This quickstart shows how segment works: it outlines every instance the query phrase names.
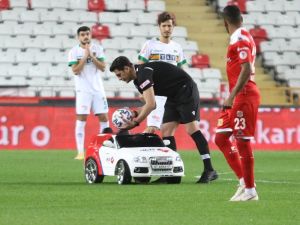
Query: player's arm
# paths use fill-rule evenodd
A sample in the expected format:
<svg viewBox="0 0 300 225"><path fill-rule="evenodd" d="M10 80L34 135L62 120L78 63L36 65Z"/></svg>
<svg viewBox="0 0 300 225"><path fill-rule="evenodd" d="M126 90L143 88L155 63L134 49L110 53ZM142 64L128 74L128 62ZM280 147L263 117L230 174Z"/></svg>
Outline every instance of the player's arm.
<svg viewBox="0 0 300 225"><path fill-rule="evenodd" d="M143 92L143 96L142 94L145 104L141 108L137 116L134 120L139 123L143 121L150 113L150 112L156 108L155 96L153 87L151 87L149 88Z"/></svg>
<svg viewBox="0 0 300 225"><path fill-rule="evenodd" d="M92 61L97 68L98 69L102 71L103 73L105 70L105 66L106 66L105 62L101 59L96 58L98 57L93 56L92 58L91 56Z"/></svg>
<svg viewBox="0 0 300 225"><path fill-rule="evenodd" d="M83 58L79 60L77 64L72 65L72 70L75 75L79 75L83 68L86 62L87 58L87 57L84 56Z"/></svg>
<svg viewBox="0 0 300 225"><path fill-rule="evenodd" d="M241 64L241 71L240 73L236 84L229 96L228 99L225 100L224 105L226 107L231 107L233 103L235 96L241 91L248 81L251 73L251 66L250 62L246 62Z"/></svg>

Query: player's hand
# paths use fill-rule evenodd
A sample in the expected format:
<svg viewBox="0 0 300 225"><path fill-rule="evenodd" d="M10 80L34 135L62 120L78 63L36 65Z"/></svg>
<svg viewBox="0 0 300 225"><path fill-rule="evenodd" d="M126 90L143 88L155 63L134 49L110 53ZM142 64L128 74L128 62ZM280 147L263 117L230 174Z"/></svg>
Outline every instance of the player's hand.
<svg viewBox="0 0 300 225"><path fill-rule="evenodd" d="M223 108L223 110L227 109L231 109L233 104L233 101L234 99L230 97L228 98L224 101Z"/></svg>
<svg viewBox="0 0 300 225"><path fill-rule="evenodd" d="M123 116L122 119L124 121L124 125L119 129L124 130L128 130L132 129L140 124L138 123L137 122L133 120L129 120L124 117L126 116Z"/></svg>
<svg viewBox="0 0 300 225"><path fill-rule="evenodd" d="M86 44L85 49L84 57L86 58L90 57L90 45L88 44Z"/></svg>
<svg viewBox="0 0 300 225"><path fill-rule="evenodd" d="M156 132L156 131L160 129L154 126L149 126L147 127L146 128L143 132L144 133L152 133L152 134Z"/></svg>

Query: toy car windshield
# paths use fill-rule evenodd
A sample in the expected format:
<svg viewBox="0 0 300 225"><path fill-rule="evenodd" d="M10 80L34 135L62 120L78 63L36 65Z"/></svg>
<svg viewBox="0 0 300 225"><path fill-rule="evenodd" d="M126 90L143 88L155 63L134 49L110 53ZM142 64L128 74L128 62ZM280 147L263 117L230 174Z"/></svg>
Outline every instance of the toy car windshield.
<svg viewBox="0 0 300 225"><path fill-rule="evenodd" d="M163 142L160 137L154 134L136 134L132 135L120 135L116 136L116 139L118 143L120 148L127 147L165 147L164 143Z"/></svg>

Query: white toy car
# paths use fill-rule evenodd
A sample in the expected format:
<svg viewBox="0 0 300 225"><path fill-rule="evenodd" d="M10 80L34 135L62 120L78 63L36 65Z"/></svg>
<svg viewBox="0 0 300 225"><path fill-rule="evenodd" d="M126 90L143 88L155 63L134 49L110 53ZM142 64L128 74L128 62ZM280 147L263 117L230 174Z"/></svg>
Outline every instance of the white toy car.
<svg viewBox="0 0 300 225"><path fill-rule="evenodd" d="M95 136L88 147L85 158L85 176L87 183L101 183L105 176L117 176L117 180L118 184L127 184L131 183L132 178L138 183L149 183L152 176L165 177L167 183L181 183L181 177L184 176L184 164L179 154L166 146L160 137L154 134L115 135L109 134L100 134Z"/></svg>

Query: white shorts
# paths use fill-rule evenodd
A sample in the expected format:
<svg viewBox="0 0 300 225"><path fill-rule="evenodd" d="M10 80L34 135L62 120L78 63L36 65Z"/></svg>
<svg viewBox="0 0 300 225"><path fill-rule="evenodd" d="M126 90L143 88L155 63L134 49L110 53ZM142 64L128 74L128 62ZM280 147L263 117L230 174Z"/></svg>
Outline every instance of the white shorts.
<svg viewBox="0 0 300 225"><path fill-rule="evenodd" d="M76 114L79 115L89 115L91 111L92 110L95 115L97 114L108 113L108 105L106 97L104 93L100 92L88 93L89 92L76 91Z"/></svg>
<svg viewBox="0 0 300 225"><path fill-rule="evenodd" d="M164 108L167 98L168 97L162 96L155 96L156 105L156 109L154 110L148 115L147 120L147 126L153 126L159 128L161 127L163 117L164 113Z"/></svg>

